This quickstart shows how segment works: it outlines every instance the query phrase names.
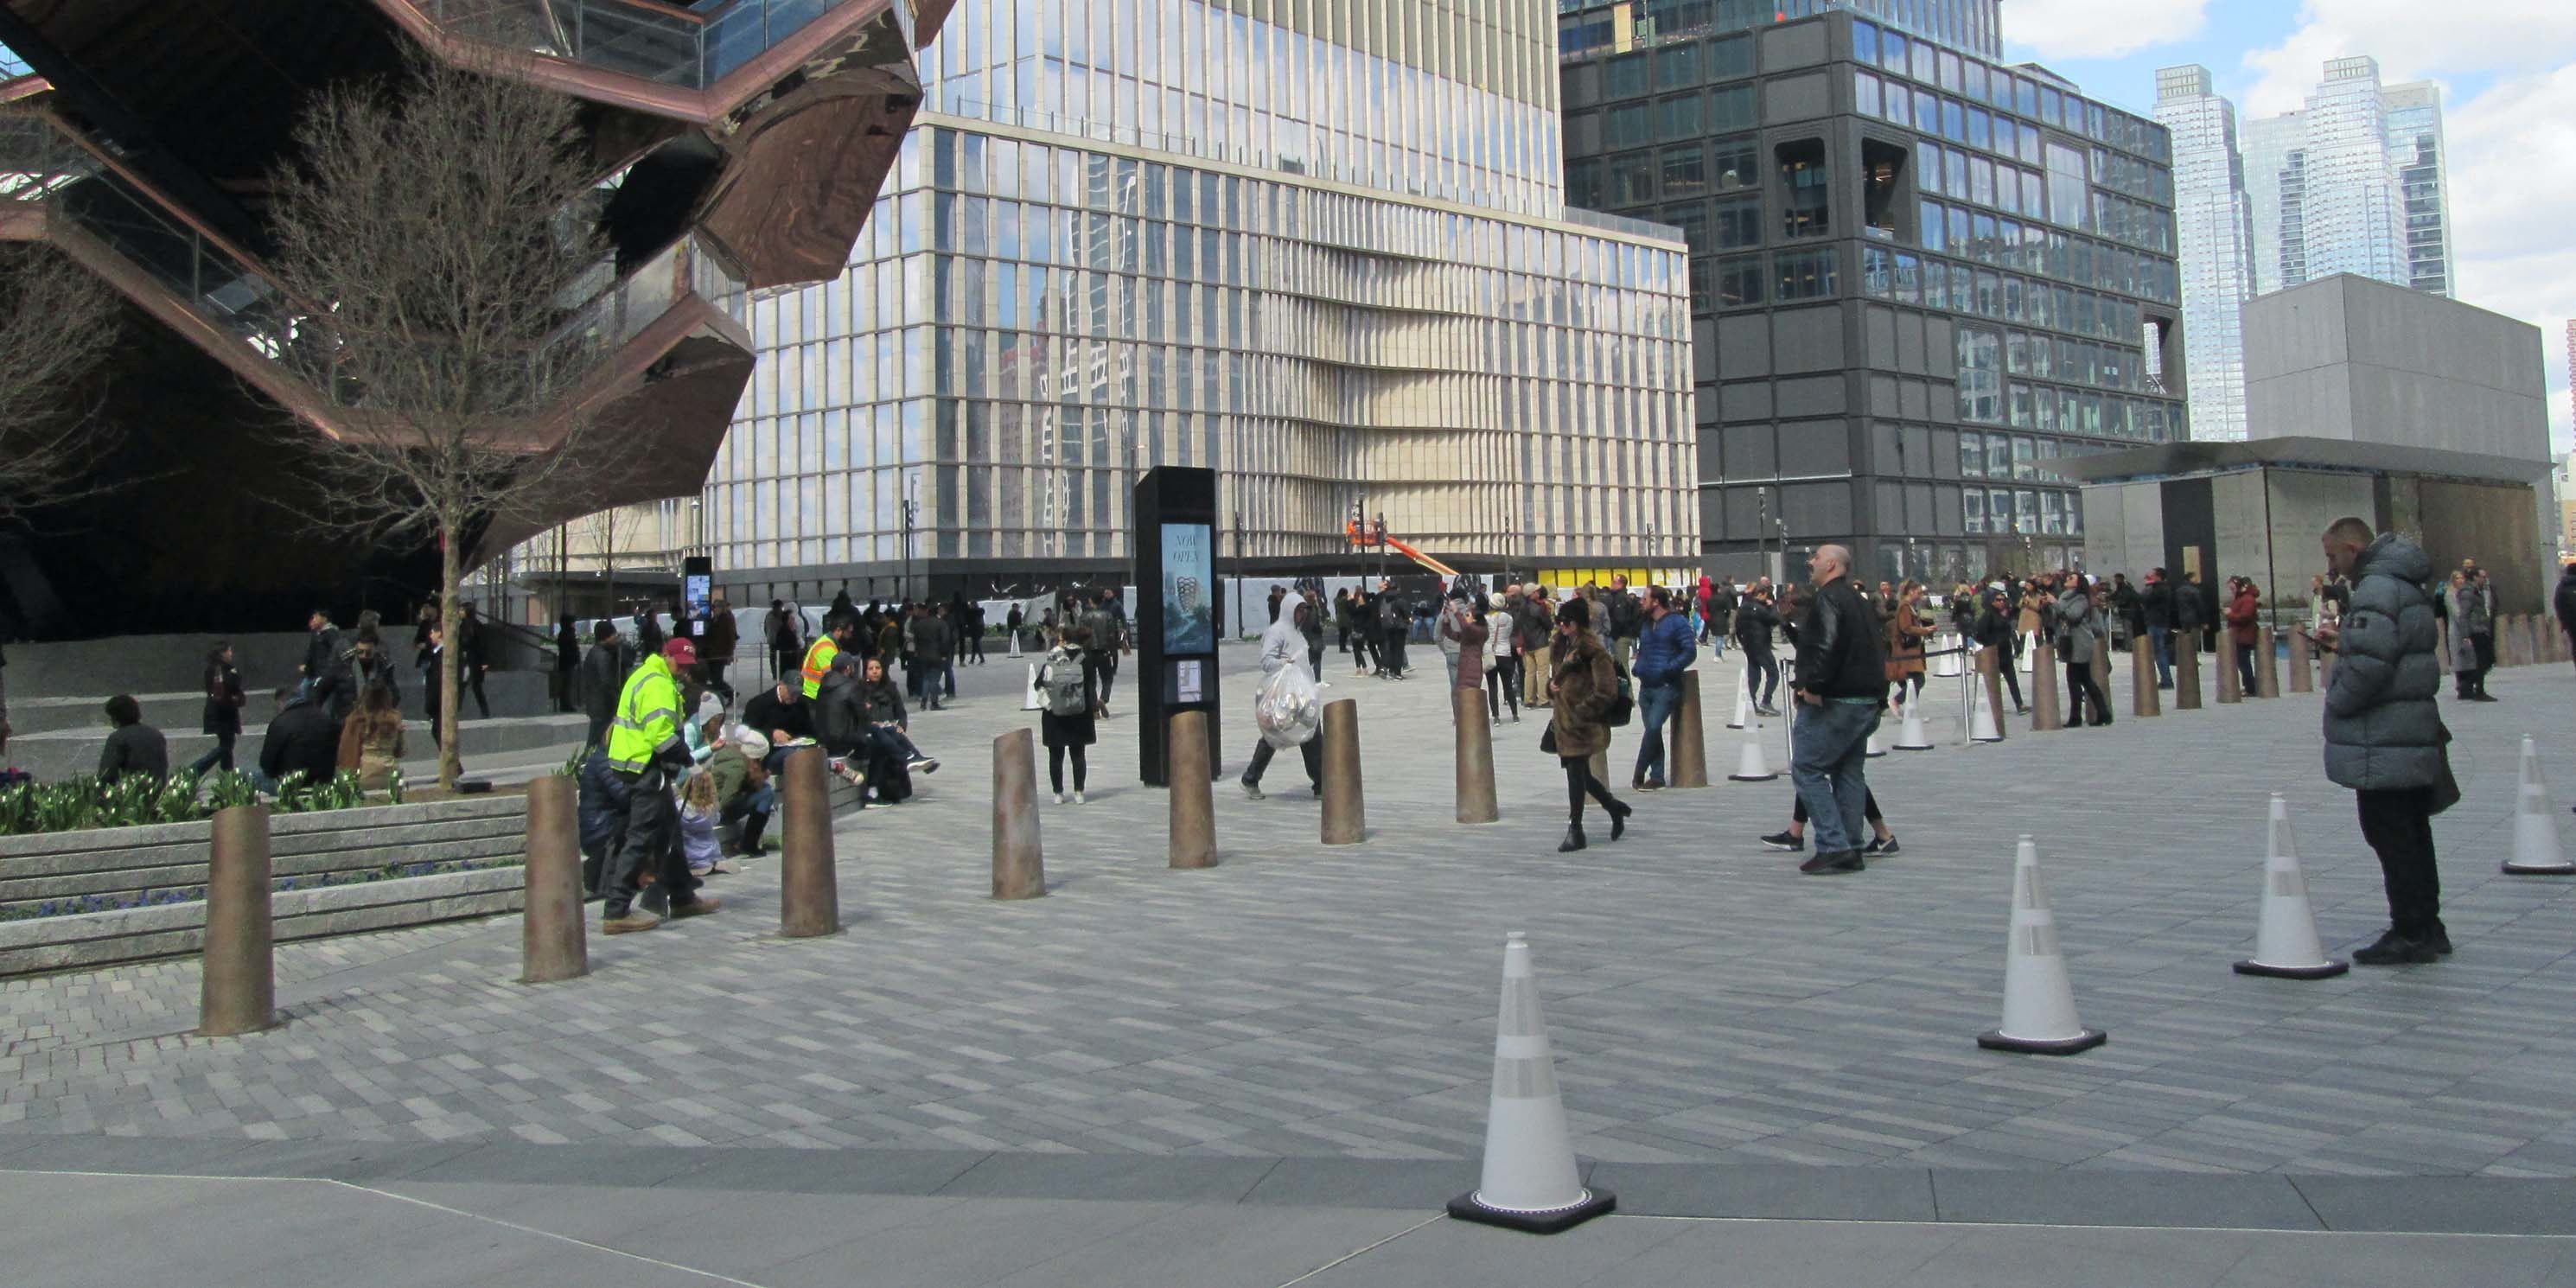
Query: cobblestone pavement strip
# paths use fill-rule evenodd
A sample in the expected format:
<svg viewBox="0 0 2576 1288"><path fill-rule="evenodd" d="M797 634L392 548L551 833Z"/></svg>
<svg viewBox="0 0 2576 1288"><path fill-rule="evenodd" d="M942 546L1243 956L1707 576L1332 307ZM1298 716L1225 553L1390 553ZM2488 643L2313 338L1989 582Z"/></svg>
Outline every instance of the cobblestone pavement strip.
<svg viewBox="0 0 2576 1288"><path fill-rule="evenodd" d="M0 982L0 1134L97 1133L241 1140L520 1141L1427 1159L1473 1157L1481 1142L1502 931L1530 932L1578 1151L1606 1161L2570 1177L2576 1166L2576 883L2504 877L2518 739L2533 734L2566 792L2576 678L2548 666L2498 672L2499 705L2444 705L2466 800L2436 823L2456 956L2441 965L2304 983L2232 976L2255 929L2266 795L2288 794L2326 941L2347 947L2385 924L2378 874L2343 793L2321 778L2313 694L2132 720L2120 668L2117 725L1958 747L1954 682L1936 682L1938 750L1870 763L1904 852L1853 878L1807 879L1753 838L1786 822L1788 781L1646 796L1626 841L1559 856L1564 784L1532 718L1495 729L1505 821L1483 828L1452 823L1450 731L1437 663L1402 685L1354 678L1328 654L1326 697L1361 700L1370 836L1363 846L1323 849L1293 754L1275 763L1261 803L1219 782L1220 868L1176 873L1163 864L1164 795L1136 785L1133 707L1102 725L1088 806L1043 807L1050 896L1012 905L988 900L989 739L1020 724L1018 664L962 671L965 703L916 720L915 735L946 762L918 803L846 819L838 833L847 933L820 942L777 939L775 861L717 882L723 914L614 940L593 935L588 979L520 987L515 917L281 946L282 1029L240 1040L192 1040L198 973L189 960ZM2112 1043L2069 1061L2010 1057L1974 1048L1998 1014L2013 834L2040 840L2081 1011ZM1703 662L1711 766L1731 766L1734 668ZM1229 770L1251 749L1249 652L1230 652L1225 729ZM1625 793L1634 729L1619 732L1610 778Z"/></svg>

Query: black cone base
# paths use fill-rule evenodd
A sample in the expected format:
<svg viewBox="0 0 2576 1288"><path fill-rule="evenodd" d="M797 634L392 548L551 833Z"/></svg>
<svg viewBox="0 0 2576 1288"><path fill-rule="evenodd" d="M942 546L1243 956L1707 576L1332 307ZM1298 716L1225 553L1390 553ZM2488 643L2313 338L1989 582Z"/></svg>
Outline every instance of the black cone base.
<svg viewBox="0 0 2576 1288"><path fill-rule="evenodd" d="M2514 861L2508 860L2501 865L2501 871L2507 875L2530 876L2554 876L2559 877L2576 876L2576 865L2556 866L2521 866Z"/></svg>
<svg viewBox="0 0 2576 1288"><path fill-rule="evenodd" d="M2108 1036L2102 1030L2085 1029L2077 1037L2053 1041L2009 1038L1997 1030L1983 1034L1976 1040L1981 1048L1999 1051L2057 1056L2073 1055L2105 1044Z"/></svg>
<svg viewBox="0 0 2576 1288"><path fill-rule="evenodd" d="M2266 965L2252 960L2235 962L2232 969L2238 974L2292 979L2309 980L2328 978L2345 974L2351 968L2346 961L2329 961L2321 965L2309 967L2282 967Z"/></svg>
<svg viewBox="0 0 2576 1288"><path fill-rule="evenodd" d="M1774 773L1758 776L1749 776L1737 774L1729 774L1729 781L1740 782L1765 782L1774 781L1780 776Z"/></svg>
<svg viewBox="0 0 2576 1288"><path fill-rule="evenodd" d="M1452 1218L1538 1234L1558 1233L1615 1210L1615 1194L1605 1190L1586 1188L1583 1200L1568 1208L1545 1212L1527 1213L1497 1209L1481 1204L1472 1190L1449 1201L1447 1211Z"/></svg>
<svg viewBox="0 0 2576 1288"><path fill-rule="evenodd" d="M1898 744L1894 750L1909 752L1929 752L1937 749L1930 745L1913 746Z"/></svg>

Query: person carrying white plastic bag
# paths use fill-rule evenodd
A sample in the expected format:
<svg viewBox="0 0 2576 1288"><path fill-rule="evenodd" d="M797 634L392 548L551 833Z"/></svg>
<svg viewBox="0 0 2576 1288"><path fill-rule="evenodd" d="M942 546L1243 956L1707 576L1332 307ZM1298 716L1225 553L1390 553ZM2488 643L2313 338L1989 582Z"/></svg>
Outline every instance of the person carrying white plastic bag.
<svg viewBox="0 0 2576 1288"><path fill-rule="evenodd" d="M1265 796L1258 784L1278 749L1293 746L1300 750L1307 775L1317 798L1321 793L1321 748L1317 736L1321 721L1321 693L1308 667L1305 628L1315 606L1300 600L1268 627L1262 638L1260 664L1265 674L1257 689L1254 712L1261 734L1240 783L1247 796L1258 801Z"/></svg>

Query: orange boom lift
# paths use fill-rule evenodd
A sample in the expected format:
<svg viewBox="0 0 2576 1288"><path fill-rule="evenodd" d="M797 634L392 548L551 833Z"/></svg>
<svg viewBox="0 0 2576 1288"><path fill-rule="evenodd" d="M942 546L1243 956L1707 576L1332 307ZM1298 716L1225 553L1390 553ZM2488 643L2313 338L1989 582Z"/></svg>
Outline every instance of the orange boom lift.
<svg viewBox="0 0 2576 1288"><path fill-rule="evenodd" d="M1390 536L1373 535L1355 520L1346 523L1346 533L1354 545L1363 547L1381 545L1402 555L1422 566L1453 580L1460 576L1455 570L1412 546Z"/></svg>

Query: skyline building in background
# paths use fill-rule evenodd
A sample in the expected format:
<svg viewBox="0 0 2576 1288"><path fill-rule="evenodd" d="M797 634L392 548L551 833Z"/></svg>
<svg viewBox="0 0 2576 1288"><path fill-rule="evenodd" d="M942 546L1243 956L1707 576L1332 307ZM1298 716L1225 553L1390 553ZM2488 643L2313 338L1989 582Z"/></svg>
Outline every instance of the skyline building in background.
<svg viewBox="0 0 2576 1288"><path fill-rule="evenodd" d="M1903 33L1989 60L2002 58L1999 0L1558 0L1560 55L1572 56L1603 51L1619 53L1678 39L1690 39L1711 30L1741 30L1838 11L1853 13Z"/></svg>
<svg viewBox="0 0 2576 1288"><path fill-rule="evenodd" d="M1383 514L1391 533L1464 569L1682 569L1697 557L1685 258L1670 229L1565 208L1552 9L1548 0L962 0L922 59L926 109L839 280L752 301L761 361L707 489L702 546L740 603L848 586L860 597L1116 575L1128 567L1131 485L1159 464L1220 471L1219 558L1271 575L1354 566L1345 521Z"/></svg>
<svg viewBox="0 0 2576 1288"><path fill-rule="evenodd" d="M1815 17L1774 22L1771 5L1693 30L1658 29L1656 43L1591 43L1599 4L1577 4L1562 16L1569 201L1682 227L1689 242L1703 555L1710 568L1741 577L1798 565L1781 554L1830 541L1850 545L1864 578L1948 580L1991 570L2080 563L2084 523L2079 489L2052 468L2059 459L2186 437L2171 146L2165 127L2090 99L2044 68L2000 64L1864 17L1868 5L1847 3ZM1876 6L1920 18L1926 5Z"/></svg>
<svg viewBox="0 0 2576 1288"><path fill-rule="evenodd" d="M2242 131L2242 167L2253 236L2254 294L2265 294L2342 272L2447 296L2453 293L2454 269L2439 88L2426 81L2383 86L2376 59L2356 55L2325 63L2324 78L2298 111L2248 121Z"/></svg>
<svg viewBox="0 0 2576 1288"><path fill-rule="evenodd" d="M2209 69L2193 65L2158 70L2156 117L2171 133L2192 436L2195 440L2243 440L2246 434L2241 305L2253 293L2252 235L2234 105L2216 93Z"/></svg>

